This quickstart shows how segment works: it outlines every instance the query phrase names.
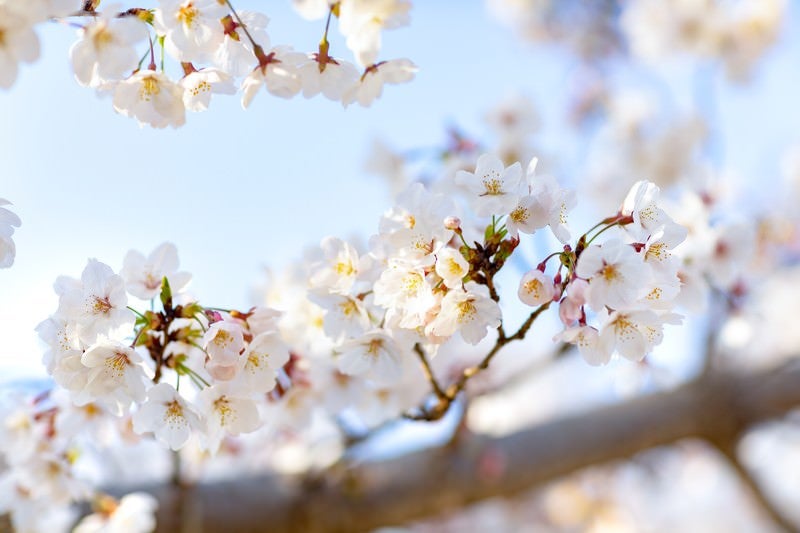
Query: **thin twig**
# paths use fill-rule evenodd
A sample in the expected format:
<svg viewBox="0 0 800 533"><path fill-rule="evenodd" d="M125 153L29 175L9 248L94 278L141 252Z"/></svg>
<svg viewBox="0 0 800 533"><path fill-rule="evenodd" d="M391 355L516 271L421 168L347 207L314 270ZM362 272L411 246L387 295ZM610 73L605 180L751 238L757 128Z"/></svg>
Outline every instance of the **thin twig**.
<svg viewBox="0 0 800 533"><path fill-rule="evenodd" d="M435 376L425 353L421 346L415 343L414 350L420 360L426 378L431 385L433 391L440 400L448 398L447 396L439 384Z"/></svg>
<svg viewBox="0 0 800 533"><path fill-rule="evenodd" d="M498 339L495 345L478 365L466 368L457 382L450 386L447 391L447 397L452 401L458 393L462 391L470 378L487 368L496 354L507 344L515 340L519 340L523 339L538 316L548 308L552 302L547 302L532 312L526 320L514 334L508 337L503 336Z"/></svg>
<svg viewBox="0 0 800 533"><path fill-rule="evenodd" d="M413 412L405 412L402 417L411 420L418 420L433 421L438 420L445 415L456 398L464 389L471 378L488 368L493 358L505 345L517 340L523 339L532 325L539 315L549 308L553 301L549 301L532 312L526 320L512 336L506 336L502 331L502 324L497 328L499 335L495 344L483 359L477 365L469 367L463 370L459 379L444 390L435 380L421 349L415 345L415 351L420 355L423 362L423 367L426 371L426 377L430 374L430 381L439 401L436 405L429 409L423 407Z"/></svg>

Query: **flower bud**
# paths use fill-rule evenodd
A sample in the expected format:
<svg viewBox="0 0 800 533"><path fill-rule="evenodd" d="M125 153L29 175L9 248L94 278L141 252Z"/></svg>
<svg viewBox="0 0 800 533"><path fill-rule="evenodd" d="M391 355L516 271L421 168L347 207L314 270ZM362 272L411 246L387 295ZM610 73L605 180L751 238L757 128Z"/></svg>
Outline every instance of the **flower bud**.
<svg viewBox="0 0 800 533"><path fill-rule="evenodd" d="M459 231L460 229L461 222L459 218L454 216L449 216L444 219L444 225L446 229L454 231Z"/></svg>

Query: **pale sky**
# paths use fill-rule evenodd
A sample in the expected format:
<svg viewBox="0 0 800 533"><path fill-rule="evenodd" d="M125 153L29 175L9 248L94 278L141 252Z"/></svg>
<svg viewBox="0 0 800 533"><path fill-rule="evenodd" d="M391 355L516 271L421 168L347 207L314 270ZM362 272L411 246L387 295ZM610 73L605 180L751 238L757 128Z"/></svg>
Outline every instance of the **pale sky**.
<svg viewBox="0 0 800 533"><path fill-rule="evenodd" d="M22 69L15 87L0 94L0 139L4 163L0 175L0 197L10 200L24 224L16 233L17 259L13 268L0 271L0 381L41 374L41 347L32 328L57 308L51 283L61 274L79 277L87 259L93 256L118 270L128 249L134 248L147 253L166 239L177 245L183 269L193 273L192 290L205 304L224 307L247 307L249 287L258 281L263 265L282 266L327 235L368 235L376 231L378 216L389 206L387 190L377 178L366 176L362 170L372 138L379 136L398 148L428 147L442 140L445 125L455 122L472 132L486 134L480 117L500 99L515 90L531 96L540 107L552 141L564 127L557 121L561 99L573 73L561 51L522 44L486 13L482 2L437 2L421 0L413 5L411 26L385 33L381 58L409 57L421 68L412 84L388 87L372 108L342 107L323 98L282 100L261 92L248 112L241 109L238 97L218 97L206 113L188 115L186 125L178 130L141 129L134 120L114 114L110 100L74 83L66 55L75 30L55 24L41 25L42 59ZM800 51L796 34L773 55L771 67L753 88L719 90L719 107L730 144L748 147L730 157L748 170L763 168L774 173L777 158L800 122L796 99ZM290 44L307 52L315 49L325 21L308 22L293 13L287 1L269 2L237 2L237 8L268 5L272 44ZM335 40L333 53L349 56L341 40ZM770 120L769 134L756 130L760 121Z"/></svg>
<svg viewBox="0 0 800 533"><path fill-rule="evenodd" d="M0 95L0 137L4 163L0 176L0 197L9 199L24 223L15 236L18 257L12 269L0 271L0 366L4 379L40 374L41 347L32 328L57 308L51 284L61 274L79 277L87 259L93 256L119 270L126 251L135 248L147 253L166 239L177 245L183 269L193 272L193 292L209 305L247 307L249 286L258 281L262 265L282 266L326 235L368 235L376 229L379 215L389 206L387 190L378 178L366 176L362 170L372 138L379 135L398 147L430 146L443 138L444 125L454 120L479 132L480 117L499 98L530 76L520 68L520 45L484 13L482 3L460 3L456 17L452 3L417 2L412 11L412 26L385 33L382 58L409 57L421 68L414 83L389 87L372 108L343 107L322 98L285 101L261 92L247 112L241 109L238 97L218 97L206 113L188 115L186 125L178 130L141 129L134 120L115 114L109 98L102 98L73 81L68 62L68 48L75 39L74 29L53 23L38 27L43 52L40 61L23 67L15 86ZM271 41L314 51L325 21L307 22L295 14L287 2L268 2ZM331 52L351 57L337 33ZM238 9L263 5L259 1L241 2ZM538 73L533 84L544 84Z"/></svg>

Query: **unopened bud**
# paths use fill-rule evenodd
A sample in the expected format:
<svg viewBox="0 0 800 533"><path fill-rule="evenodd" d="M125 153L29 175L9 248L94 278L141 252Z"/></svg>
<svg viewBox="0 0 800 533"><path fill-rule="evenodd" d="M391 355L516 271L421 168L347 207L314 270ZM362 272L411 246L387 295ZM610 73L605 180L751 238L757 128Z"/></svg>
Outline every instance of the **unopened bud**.
<svg viewBox="0 0 800 533"><path fill-rule="evenodd" d="M446 229L454 231L460 231L461 222L459 218L454 216L449 216L444 219L444 225Z"/></svg>

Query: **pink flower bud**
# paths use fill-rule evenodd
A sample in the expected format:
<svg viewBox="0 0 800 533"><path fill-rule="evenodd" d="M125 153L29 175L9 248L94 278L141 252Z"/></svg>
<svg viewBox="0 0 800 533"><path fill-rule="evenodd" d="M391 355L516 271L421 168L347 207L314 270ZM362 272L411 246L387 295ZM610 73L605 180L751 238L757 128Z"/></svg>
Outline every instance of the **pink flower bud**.
<svg viewBox="0 0 800 533"><path fill-rule="evenodd" d="M461 220L457 217L453 216L449 216L444 219L444 225L446 229L455 231L460 230Z"/></svg>

